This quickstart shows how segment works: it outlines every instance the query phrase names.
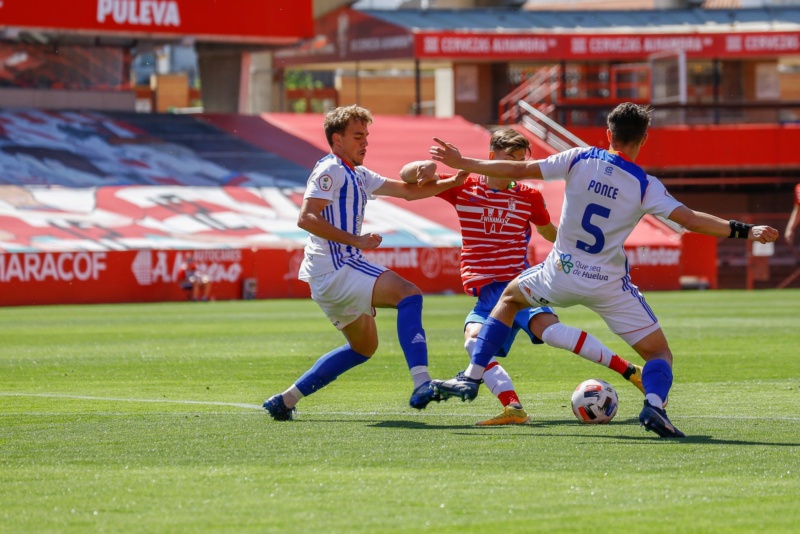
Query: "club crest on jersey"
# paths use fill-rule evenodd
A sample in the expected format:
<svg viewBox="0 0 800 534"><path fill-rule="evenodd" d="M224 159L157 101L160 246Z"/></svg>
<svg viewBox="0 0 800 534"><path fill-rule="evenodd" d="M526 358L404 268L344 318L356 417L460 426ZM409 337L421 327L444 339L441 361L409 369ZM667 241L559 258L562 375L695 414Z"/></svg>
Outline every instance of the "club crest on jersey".
<svg viewBox="0 0 800 534"><path fill-rule="evenodd" d="M516 199L512 197L508 199L508 210L512 212L515 211L516 205Z"/></svg>
<svg viewBox="0 0 800 534"><path fill-rule="evenodd" d="M558 270L562 270L565 274L569 274L574 265L571 261L571 254L561 254L559 259L556 263Z"/></svg>
<svg viewBox="0 0 800 534"><path fill-rule="evenodd" d="M487 233L500 233L505 225L509 220L508 214L499 209L493 208L484 208L484 212L481 217L481 221L484 225L484 231Z"/></svg>
<svg viewBox="0 0 800 534"><path fill-rule="evenodd" d="M326 192L330 190L332 186L333 180L329 175L326 174L319 177L318 182L321 189Z"/></svg>

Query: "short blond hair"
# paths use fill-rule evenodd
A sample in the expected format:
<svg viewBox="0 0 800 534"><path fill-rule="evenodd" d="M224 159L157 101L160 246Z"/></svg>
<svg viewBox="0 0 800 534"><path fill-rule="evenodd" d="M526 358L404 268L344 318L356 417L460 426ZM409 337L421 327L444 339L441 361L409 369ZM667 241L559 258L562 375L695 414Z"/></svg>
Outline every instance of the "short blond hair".
<svg viewBox="0 0 800 534"><path fill-rule="evenodd" d="M525 136L512 128L502 128L497 130L492 134L490 142L490 150L494 152L502 151L508 154L521 149L525 151L526 155L530 155L530 142Z"/></svg>
<svg viewBox="0 0 800 534"><path fill-rule="evenodd" d="M326 114L323 126L329 146L333 147L333 135L336 133L343 135L350 122L358 122L366 125L371 124L373 120L370 111L357 105L351 105L349 106L341 106L333 109Z"/></svg>

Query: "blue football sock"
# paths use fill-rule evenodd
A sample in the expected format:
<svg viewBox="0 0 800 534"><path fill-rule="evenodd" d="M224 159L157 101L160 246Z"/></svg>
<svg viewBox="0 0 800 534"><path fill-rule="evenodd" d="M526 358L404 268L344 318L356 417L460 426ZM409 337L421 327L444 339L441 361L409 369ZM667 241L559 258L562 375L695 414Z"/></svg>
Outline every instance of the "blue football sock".
<svg viewBox="0 0 800 534"><path fill-rule="evenodd" d="M471 359L471 363L485 368L489 363L492 357L503 347L513 329L500 321L490 316L485 321L478 335L474 350Z"/></svg>
<svg viewBox="0 0 800 534"><path fill-rule="evenodd" d="M362 355L351 349L349 344L343 346L333 350L319 358L315 364L294 383L303 395L307 396L317 391L336 379L340 375L352 368L367 361L369 358Z"/></svg>
<svg viewBox="0 0 800 534"><path fill-rule="evenodd" d="M653 359L645 363L642 373L642 382L646 396L650 394L655 394L661 399L662 403L666 400L673 381L673 377L672 368L666 360L660 359Z"/></svg>
<svg viewBox="0 0 800 534"><path fill-rule="evenodd" d="M423 300L421 295L412 295L401 300L397 307L397 330L399 341L408 365L409 369L419 366L428 367L428 353L425 332L422 326L422 308Z"/></svg>

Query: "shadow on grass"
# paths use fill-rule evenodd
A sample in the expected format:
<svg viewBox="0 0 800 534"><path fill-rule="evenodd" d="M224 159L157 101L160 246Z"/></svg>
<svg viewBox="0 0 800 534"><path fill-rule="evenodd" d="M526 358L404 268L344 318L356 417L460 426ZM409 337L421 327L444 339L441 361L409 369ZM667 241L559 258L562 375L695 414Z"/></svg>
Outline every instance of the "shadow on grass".
<svg viewBox="0 0 800 534"><path fill-rule="evenodd" d="M721 439L706 435L690 435L684 438L661 438L651 432L646 432L642 429L638 435L598 435L594 434L561 432L557 433L525 433L531 437L567 437L615 440L628 441L642 441L694 445L698 444L717 445L765 446L780 447L800 447L800 442L790 443ZM478 436L491 432L509 428L509 426L490 426L478 427L473 424L432 424L420 421L393 420L368 424L367 426L378 428L399 428L413 430L459 430L459 434ZM558 428L576 428L586 426L581 423L571 420L550 420L548 421L536 421L527 425L516 425L511 428L523 430L527 429L532 430ZM614 426L623 426L639 427L639 421L635 417L624 421L615 421ZM514 434L514 438L522 434Z"/></svg>
<svg viewBox="0 0 800 534"><path fill-rule="evenodd" d="M443 429L447 430L462 429L472 429L476 427L472 424L453 424L449 425L441 424L434 424L418 421L396 420L394 421L383 421L371 424L370 426L378 428L403 428L413 430L439 430Z"/></svg>

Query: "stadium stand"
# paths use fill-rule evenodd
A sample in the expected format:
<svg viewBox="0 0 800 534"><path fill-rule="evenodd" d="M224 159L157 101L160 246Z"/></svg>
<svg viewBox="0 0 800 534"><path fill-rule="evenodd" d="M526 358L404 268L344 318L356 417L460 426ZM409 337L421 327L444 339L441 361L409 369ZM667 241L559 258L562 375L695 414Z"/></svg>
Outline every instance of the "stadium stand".
<svg viewBox="0 0 800 534"><path fill-rule="evenodd" d="M328 148L321 130L322 115L268 114L258 118L235 115L194 116L28 110L1 110L0 115L0 162L6 170L0 181L0 281L25 285L24 290L6 292L0 304L176 300L185 298L173 283L181 263L191 253L215 278L216 298L242 298L244 285L260 279L255 297L307 296L307 288L296 283L296 267L306 235L296 227L296 217L308 171ZM412 278L425 292L460 291L458 272L459 231L456 216L437 199L414 202L378 199L363 227L384 235L383 247L373 253L376 260ZM426 158L434 135L455 143L467 153L485 155L490 132L458 118L376 116L371 130L368 167L392 177L406 161ZM640 284L648 288L677 288L682 271L678 261L683 245L677 233L655 220L647 221L632 235L630 248ZM563 183L540 184L554 218L559 217ZM549 244L537 236L532 239L531 261L540 261L549 250ZM78 279L91 285L77 296L72 286ZM62 293L51 289L62 282L69 282Z"/></svg>

